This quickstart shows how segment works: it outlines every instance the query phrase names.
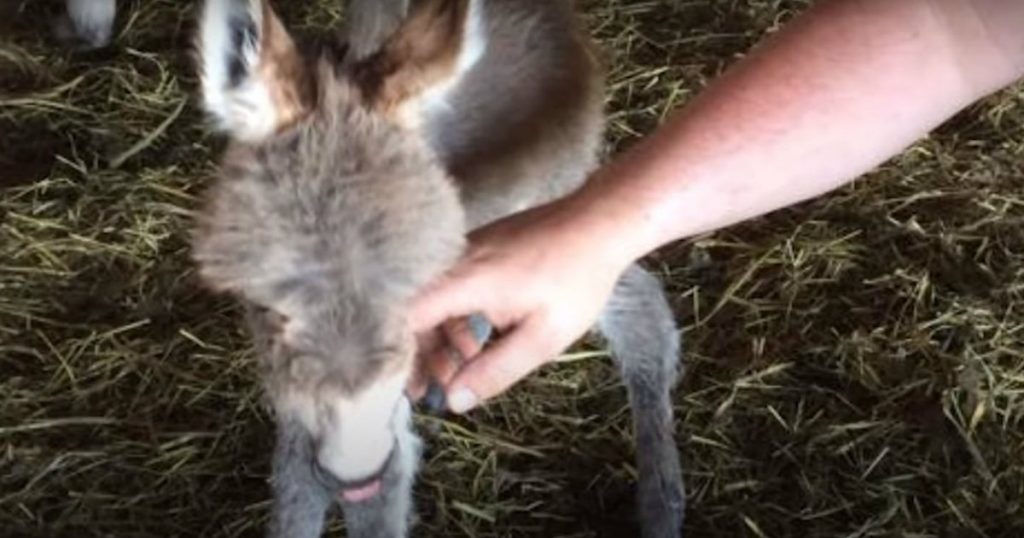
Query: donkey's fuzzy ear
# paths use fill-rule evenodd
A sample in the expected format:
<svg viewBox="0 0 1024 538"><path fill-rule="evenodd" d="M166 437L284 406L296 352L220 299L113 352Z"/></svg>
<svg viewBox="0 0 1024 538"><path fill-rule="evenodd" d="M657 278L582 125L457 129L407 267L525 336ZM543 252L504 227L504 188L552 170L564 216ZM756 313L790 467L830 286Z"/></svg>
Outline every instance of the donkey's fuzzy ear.
<svg viewBox="0 0 1024 538"><path fill-rule="evenodd" d="M311 107L313 87L308 70L294 43L266 0L204 0L196 43L203 107L213 119L216 128L244 141L257 141L270 135L305 115Z"/></svg>
<svg viewBox="0 0 1024 538"><path fill-rule="evenodd" d="M379 51L357 66L357 75L363 88L375 107L405 123L417 123L428 107L444 105L445 96L478 61L483 55L487 45L482 0L419 0L399 27L384 43Z"/></svg>

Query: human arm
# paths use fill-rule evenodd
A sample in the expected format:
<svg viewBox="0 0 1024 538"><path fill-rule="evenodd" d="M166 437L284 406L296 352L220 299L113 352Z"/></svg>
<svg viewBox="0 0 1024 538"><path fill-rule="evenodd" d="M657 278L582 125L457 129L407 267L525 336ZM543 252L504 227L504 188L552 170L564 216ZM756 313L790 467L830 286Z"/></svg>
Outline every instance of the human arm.
<svg viewBox="0 0 1024 538"><path fill-rule="evenodd" d="M608 222L590 224L605 227L628 248L627 258L637 258L675 239L714 230L817 196L842 185L904 149L964 107L1021 76L1024 66L1024 3L1013 0L900 0L840 0L821 2L737 64L658 131L602 170L586 188L563 204Z"/></svg>
<svg viewBox="0 0 1024 538"><path fill-rule="evenodd" d="M505 335L482 352L455 331L453 337L467 355L476 355L459 369L444 361L432 361L431 369L447 386L452 409L458 412L498 393L566 348L593 324L619 274L629 263L668 242L726 226L817 196L845 184L905 148L964 107L1018 78L1024 71L1024 2L1013 0L828 0L818 3L730 69L661 128L597 172L583 189L557 202L519 214L474 233L466 258L446 277L416 302L413 319L417 328L428 331L443 321L482 311ZM461 402L455 391L467 387L473 397Z"/></svg>

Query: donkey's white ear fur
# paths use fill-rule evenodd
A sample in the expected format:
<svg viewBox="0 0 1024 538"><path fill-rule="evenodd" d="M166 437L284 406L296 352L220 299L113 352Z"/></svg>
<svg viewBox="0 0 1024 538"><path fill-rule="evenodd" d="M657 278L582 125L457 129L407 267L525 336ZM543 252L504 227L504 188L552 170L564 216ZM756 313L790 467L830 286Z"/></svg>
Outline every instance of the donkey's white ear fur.
<svg viewBox="0 0 1024 538"><path fill-rule="evenodd" d="M243 141L257 141L271 135L274 131L298 117L306 104L302 99L307 81L303 80L305 73L294 44L265 0L206 0L203 6L197 40L197 46L203 106L212 119L215 128Z"/></svg>
<svg viewBox="0 0 1024 538"><path fill-rule="evenodd" d="M487 46L487 38L483 9L483 0L468 0L467 10L458 52L453 70L448 77L442 80L437 84L428 88L420 95L414 98L410 104L417 110L412 113L419 117L431 114L439 110L445 110L449 108L447 99L452 89L456 87L463 78L478 62L483 56Z"/></svg>
<svg viewBox="0 0 1024 538"><path fill-rule="evenodd" d="M204 108L212 118L216 129L230 133L241 139L250 140L262 138L270 134L277 123L268 89L251 74L259 59L259 30L262 25L262 12L260 0L207 0L204 4L199 27L198 44L201 88Z"/></svg>
<svg viewBox="0 0 1024 538"><path fill-rule="evenodd" d="M474 66L483 56L487 46L487 35L484 11L483 0L468 0L466 22L463 31L462 44L456 66L456 76L458 80Z"/></svg>
<svg viewBox="0 0 1024 538"><path fill-rule="evenodd" d="M379 53L370 57L366 66L369 73L375 73L379 78L367 77L376 83L371 93L378 108L407 126L415 126L437 109L446 109L450 93L483 57L487 46L486 19L483 0L421 0L413 8L394 34L387 39Z"/></svg>

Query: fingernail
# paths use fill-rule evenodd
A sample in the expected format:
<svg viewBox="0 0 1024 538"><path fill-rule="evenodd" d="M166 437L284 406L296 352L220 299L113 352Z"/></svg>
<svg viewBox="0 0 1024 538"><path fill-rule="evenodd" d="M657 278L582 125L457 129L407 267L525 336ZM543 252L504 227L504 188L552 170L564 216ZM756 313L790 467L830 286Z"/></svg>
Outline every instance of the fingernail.
<svg viewBox="0 0 1024 538"><path fill-rule="evenodd" d="M493 327L484 315L480 314L473 314L468 318L467 323L477 342L482 345L486 343L489 339L493 331Z"/></svg>
<svg viewBox="0 0 1024 538"><path fill-rule="evenodd" d="M451 393L448 398L448 407L452 412L460 414L465 412L474 407L477 402L477 398L475 394L467 388L458 388Z"/></svg>
<svg viewBox="0 0 1024 538"><path fill-rule="evenodd" d="M427 409L431 412L436 413L442 413L445 407L445 394L443 388L437 383L432 381L429 385L425 395L422 400Z"/></svg>

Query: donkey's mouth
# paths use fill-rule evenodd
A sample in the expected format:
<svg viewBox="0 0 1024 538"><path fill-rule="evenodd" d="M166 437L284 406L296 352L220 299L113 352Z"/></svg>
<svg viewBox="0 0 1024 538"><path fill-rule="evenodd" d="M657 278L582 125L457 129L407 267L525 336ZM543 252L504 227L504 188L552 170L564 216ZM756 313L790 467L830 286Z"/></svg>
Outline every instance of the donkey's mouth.
<svg viewBox="0 0 1024 538"><path fill-rule="evenodd" d="M351 503L358 503L366 501L376 496L381 490L381 479L374 479L369 482L359 486L342 488L340 495L344 501Z"/></svg>
<svg viewBox="0 0 1024 538"><path fill-rule="evenodd" d="M358 480L342 480L314 460L313 465L314 476L330 491L334 491L341 500L351 503L358 503L367 501L377 496L381 492L383 479L395 456L395 450L393 449L377 471L365 478Z"/></svg>

